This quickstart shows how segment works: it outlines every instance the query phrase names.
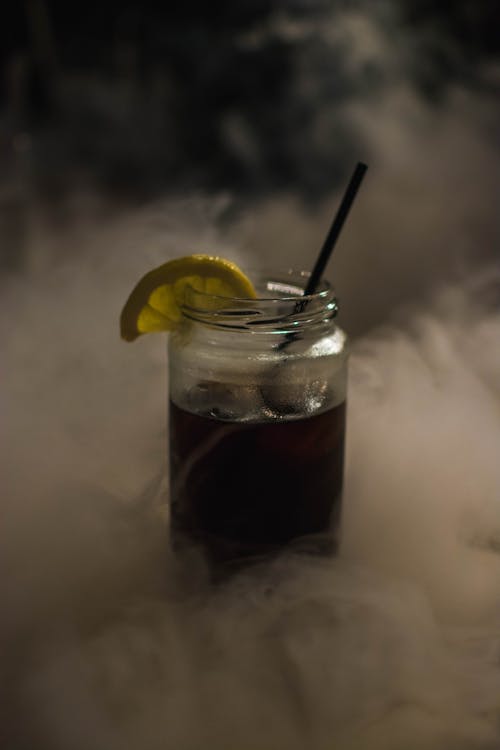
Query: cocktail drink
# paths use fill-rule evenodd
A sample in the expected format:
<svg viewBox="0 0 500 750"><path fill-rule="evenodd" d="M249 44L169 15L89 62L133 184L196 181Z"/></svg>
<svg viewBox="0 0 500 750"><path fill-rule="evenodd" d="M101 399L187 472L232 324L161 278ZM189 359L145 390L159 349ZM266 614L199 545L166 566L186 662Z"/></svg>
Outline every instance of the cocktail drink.
<svg viewBox="0 0 500 750"><path fill-rule="evenodd" d="M133 288L120 315L120 332L124 341L133 341L144 333L169 332L169 366L170 528L175 549L193 545L203 550L210 562L223 566L267 555L299 542L317 550L336 550L339 538L344 454L347 361L346 336L336 324L337 305L332 288L322 276L367 167L358 162L311 273L290 271L246 275L230 260L206 254L195 254L172 259L146 273Z"/></svg>
<svg viewBox="0 0 500 750"><path fill-rule="evenodd" d="M332 287L323 280L314 294L303 296L309 274L290 272L249 274L256 287L257 299L223 299L185 286L181 320L169 337L169 394L170 504L172 541L177 549L196 544L213 564L236 563L276 552L290 545L306 545L307 549L335 551L338 543L341 515L346 407L347 350L345 334L336 324L337 305Z"/></svg>

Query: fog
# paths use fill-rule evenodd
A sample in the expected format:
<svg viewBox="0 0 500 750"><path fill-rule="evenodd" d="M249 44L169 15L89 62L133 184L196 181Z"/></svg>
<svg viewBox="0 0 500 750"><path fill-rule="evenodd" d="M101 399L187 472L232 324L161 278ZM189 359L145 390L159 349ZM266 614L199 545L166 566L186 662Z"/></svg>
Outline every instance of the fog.
<svg viewBox="0 0 500 750"><path fill-rule="evenodd" d="M488 95L456 86L436 111L403 82L394 79L382 98L351 101L344 114L362 136L358 156L370 166L327 271L340 296L339 322L351 337L345 494L341 550L335 559L308 558L288 552L213 589L200 558L183 567L168 548L166 335L145 336L130 345L119 340L118 319L122 304L140 275L166 259L190 252L218 252L251 269L271 264L311 268L353 166L340 170L326 195L307 205L293 188L242 204L228 191L169 194L132 206L80 187L50 212L22 181L22 243L15 263L5 262L1 283L2 399L2 520L0 531L2 685L0 735L5 746L20 750L203 748L346 750L488 750L499 745L500 485L500 278L497 210L499 154L492 131L499 114Z"/></svg>

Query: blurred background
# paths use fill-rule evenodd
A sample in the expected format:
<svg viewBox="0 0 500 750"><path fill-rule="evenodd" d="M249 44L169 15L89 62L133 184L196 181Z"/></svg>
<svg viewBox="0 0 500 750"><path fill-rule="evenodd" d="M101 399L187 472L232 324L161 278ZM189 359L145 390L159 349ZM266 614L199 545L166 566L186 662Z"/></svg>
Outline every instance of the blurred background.
<svg viewBox="0 0 500 750"><path fill-rule="evenodd" d="M372 155L361 130L352 117L352 107L361 101L382 105L390 89L405 83L410 92L435 111L443 111L456 87L494 100L498 90L498 4L492 0L433 2L374 0L242 0L238 2L167 4L109 1L96 6L39 0L4 4L2 30L2 158L15 171L24 162L34 189L46 197L61 199L67 189L84 186L136 200L168 192L229 190L240 198L291 190L307 202L320 199L340 183L360 154Z"/></svg>
<svg viewBox="0 0 500 750"><path fill-rule="evenodd" d="M208 197L211 227L223 227L233 251L311 267L342 191L357 160L368 162L370 170L358 210L335 270L347 321L353 335L382 320L386 312L402 302L419 298L429 281L442 279L480 258L492 257L498 238L497 201L498 193L499 71L498 4L493 0L457 0L437 3L411 0L248 0L166 5L146 2L104 3L95 6L40 0L3 4L0 106L0 230L2 267L21 267L29 253L33 220L52 228L108 212L130 212L162 200L195 200L182 221L195 226L197 209ZM371 314L363 314L358 300L373 294ZM371 273L370 291L366 288L367 270Z"/></svg>
<svg viewBox="0 0 500 750"><path fill-rule="evenodd" d="M248 0L177 3L129 2L71 3L53 0L4 1L0 13L0 213L1 475L0 573L2 577L0 743L10 750L200 750L282 750L495 750L499 747L500 433L500 44L497 0ZM342 554L335 560L285 558L216 592L204 588L203 569L194 563L185 591L167 550L166 336L144 336L130 346L119 339L118 318L127 295L143 273L174 256L213 251L251 268L266 265L312 267L354 166L360 160L369 167L327 271L340 299L340 322L351 338Z"/></svg>

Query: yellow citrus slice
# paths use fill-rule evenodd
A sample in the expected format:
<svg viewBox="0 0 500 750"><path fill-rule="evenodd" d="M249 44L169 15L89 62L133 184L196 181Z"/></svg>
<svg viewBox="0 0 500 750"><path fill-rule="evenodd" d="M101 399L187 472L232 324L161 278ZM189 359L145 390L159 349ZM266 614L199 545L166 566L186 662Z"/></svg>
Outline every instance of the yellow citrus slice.
<svg viewBox="0 0 500 750"><path fill-rule="evenodd" d="M181 319L180 305L182 301L184 289L188 285L201 292L222 297L255 298L256 294L251 282L235 263L221 257L201 254L194 254L169 261L145 274L134 287L123 308L120 319L121 337L127 341L134 341L140 334L173 330Z"/></svg>

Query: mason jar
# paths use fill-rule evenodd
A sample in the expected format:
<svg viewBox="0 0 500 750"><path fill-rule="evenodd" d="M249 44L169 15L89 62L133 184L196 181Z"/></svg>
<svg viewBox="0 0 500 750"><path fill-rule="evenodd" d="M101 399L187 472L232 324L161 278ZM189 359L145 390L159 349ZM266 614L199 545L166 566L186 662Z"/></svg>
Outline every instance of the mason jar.
<svg viewBox="0 0 500 750"><path fill-rule="evenodd" d="M226 565L261 558L289 547L334 552L339 542L346 420L347 336L335 322L338 309L333 287L325 279L314 294L303 296L309 273L287 270L249 273L257 292L257 299L220 298L186 287L182 308L182 322L169 337L169 426L170 524L172 542L177 550L193 544L202 550L210 563Z"/></svg>

